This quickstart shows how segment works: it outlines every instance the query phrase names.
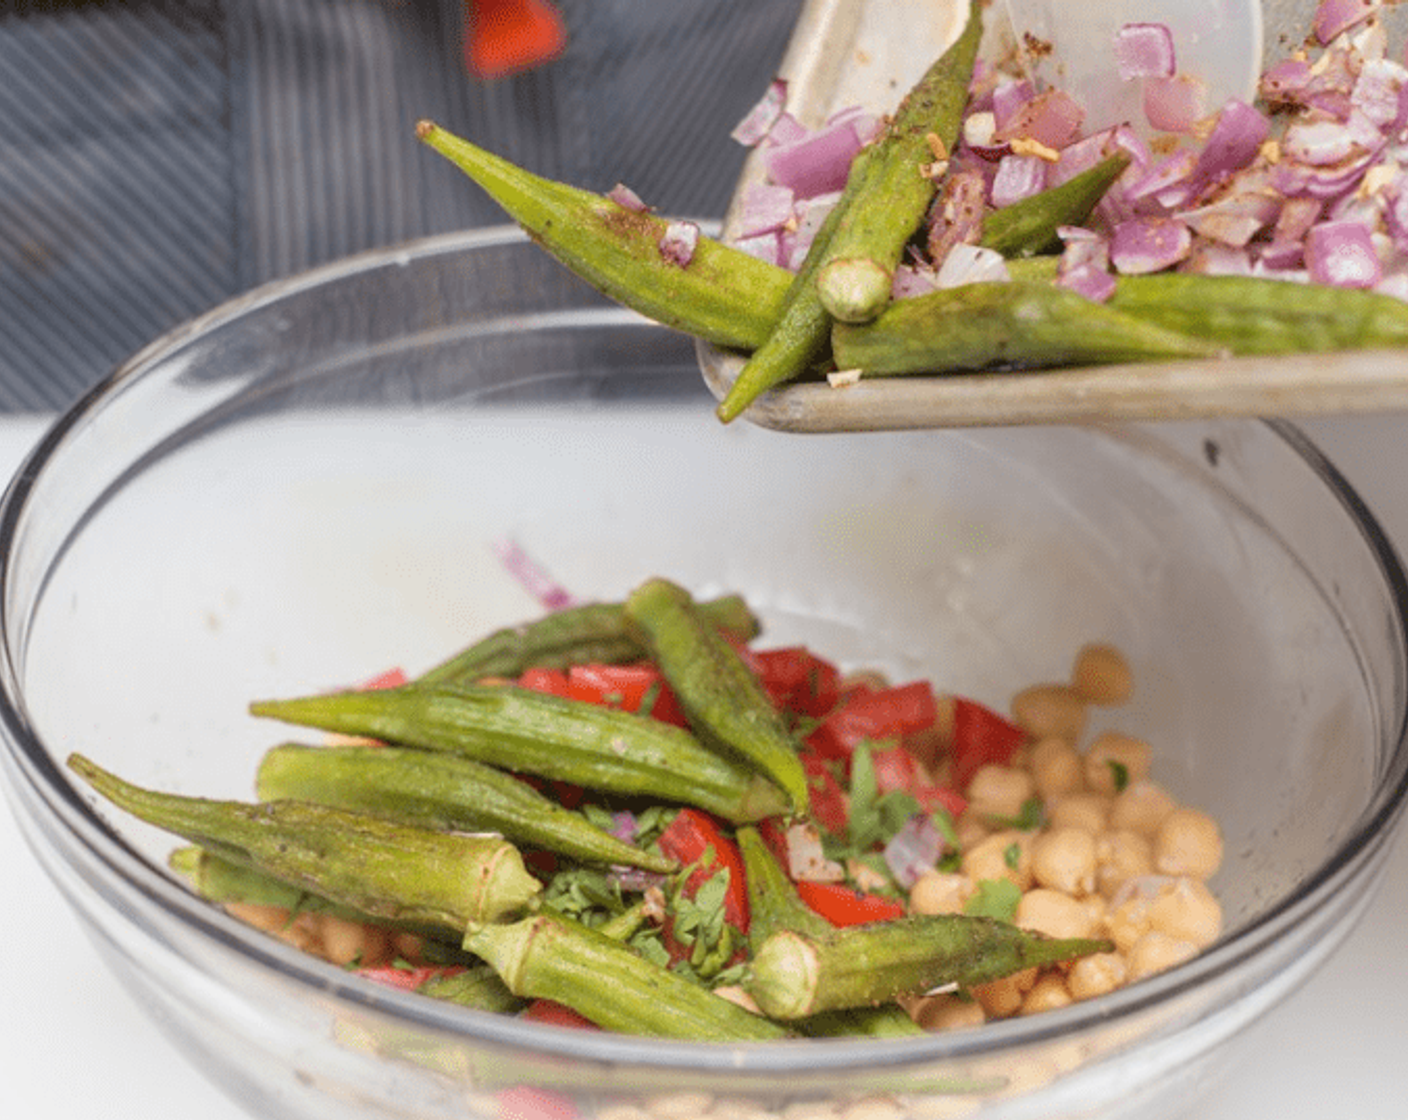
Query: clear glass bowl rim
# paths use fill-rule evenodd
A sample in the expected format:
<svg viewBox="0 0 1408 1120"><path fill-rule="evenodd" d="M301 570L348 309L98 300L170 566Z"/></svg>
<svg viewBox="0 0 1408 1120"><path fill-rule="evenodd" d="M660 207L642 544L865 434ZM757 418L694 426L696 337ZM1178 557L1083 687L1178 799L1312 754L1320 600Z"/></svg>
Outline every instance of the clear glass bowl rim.
<svg viewBox="0 0 1408 1120"><path fill-rule="evenodd" d="M462 1008L364 981L276 941L205 903L139 855L77 794L28 723L10 642L6 575L0 566L0 717L19 777L83 853L169 916L317 995L436 1034L461 1036L466 1043L590 1063L665 1070L729 1072L740 1076L871 1071L996 1056L1098 1028L1108 1029L1173 1003L1252 960L1303 917L1355 883L1359 872L1388 842L1408 800L1408 710L1400 711L1375 794L1343 841L1288 895L1188 964L1102 997L1036 1016L993 1022L982 1029L901 1040L842 1039L732 1046L683 1042L570 1030ZM71 430L83 424L113 392L161 368L165 359L198 337L303 290L339 284L363 273L529 240L516 226L497 226L425 239L352 257L253 289L157 338L102 380L52 423L19 468L0 502L0 558L9 554L37 482ZM1348 481L1298 428L1279 420L1248 420L1269 430L1289 447L1341 502L1382 571L1400 636L1408 634L1408 576L1384 530ZM1408 674L1408 649L1398 673Z"/></svg>

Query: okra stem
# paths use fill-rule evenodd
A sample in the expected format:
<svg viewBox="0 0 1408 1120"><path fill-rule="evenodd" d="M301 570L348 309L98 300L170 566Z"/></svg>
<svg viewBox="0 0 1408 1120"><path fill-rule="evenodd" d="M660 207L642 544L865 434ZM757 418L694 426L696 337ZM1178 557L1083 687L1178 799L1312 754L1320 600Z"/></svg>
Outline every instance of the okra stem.
<svg viewBox="0 0 1408 1120"><path fill-rule="evenodd" d="M418 683L470 684L488 677L516 677L531 667L561 669L584 663L624 663L643 658L646 653L626 624L623 603L595 603L561 609L524 625L500 629L418 677ZM699 609L720 629L742 642L754 639L761 630L760 622L740 596L732 595L699 603Z"/></svg>
<svg viewBox="0 0 1408 1120"><path fill-rule="evenodd" d="M1048 965L1113 948L1109 942L1092 939L1049 939L1003 922L961 915L923 915L840 928L818 937L787 930L772 935L754 956L746 986L760 1008L771 1017L783 1020L800 1019L831 1011L872 1006L908 994L917 994L952 983L965 987L997 979L1028 968Z"/></svg>
<svg viewBox="0 0 1408 1120"><path fill-rule="evenodd" d="M868 324L836 324L833 330L833 348L839 368L861 370L865 376L972 371L996 367L1043 368L1056 366L1225 356L1227 341L1202 334L1184 333L1119 307L1101 304L1048 282L1014 280L1003 282L978 282L896 301L880 316Z"/></svg>
<svg viewBox="0 0 1408 1120"><path fill-rule="evenodd" d="M789 796L795 813L806 814L809 804L809 789L793 737L754 673L744 663L735 649L699 615L689 591L667 580L655 577L636 588L626 600L626 614L678 699L692 729L706 742L758 768Z"/></svg>
<svg viewBox="0 0 1408 1120"><path fill-rule="evenodd" d="M335 732L369 736L389 743L457 754L488 765L562 781L603 792L652 797L662 801L694 805L736 822L761 819L787 810L786 794L751 768L706 748L686 731L650 717L509 686L428 686L415 683L392 689L352 691L253 703L252 714Z"/></svg>
<svg viewBox="0 0 1408 1120"><path fill-rule="evenodd" d="M659 323L728 348L754 350L768 336L780 312L780 290L770 273L774 266L701 234L686 266L668 260L660 245L671 222L649 212L630 209L605 196L537 176L425 120L416 125L417 137L466 173L547 251L602 293Z"/></svg>
<svg viewBox="0 0 1408 1120"><path fill-rule="evenodd" d="M463 947L490 963L513 993L523 998L544 998L563 1003L607 1030L646 1036L720 1042L767 1041L788 1037L787 1029L742 1008L670 970L645 959L612 938L559 915L544 912L511 924L488 924L469 931Z"/></svg>
<svg viewBox="0 0 1408 1120"><path fill-rule="evenodd" d="M582 862L630 866L666 874L676 868L672 860L621 841L512 775L466 758L423 750L365 746L311 747L285 743L266 752L257 771L256 788L261 801L298 800L367 812L442 831L495 832L516 843L552 851Z"/></svg>
<svg viewBox="0 0 1408 1120"><path fill-rule="evenodd" d="M904 99L880 135L858 154L838 207L844 212L825 250L817 281L822 304L831 316L842 322L864 322L874 318L890 300L894 271L908 242L919 227L935 194L936 163L943 169L959 135L983 27L981 0L970 0L966 25L959 37L934 63Z"/></svg>
<svg viewBox="0 0 1408 1120"><path fill-rule="evenodd" d="M115 805L146 822L287 883L374 918L461 931L473 923L498 920L524 911L541 893L541 884L527 872L517 849L499 837L436 832L360 813L296 802L257 804L190 797L143 789L113 775L76 753L67 760L70 768Z"/></svg>

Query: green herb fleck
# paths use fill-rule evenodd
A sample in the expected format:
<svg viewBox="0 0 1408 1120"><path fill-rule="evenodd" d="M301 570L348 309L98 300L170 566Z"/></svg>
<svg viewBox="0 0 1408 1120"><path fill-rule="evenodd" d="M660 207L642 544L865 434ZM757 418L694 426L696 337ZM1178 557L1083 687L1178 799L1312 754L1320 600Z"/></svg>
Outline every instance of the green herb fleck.
<svg viewBox="0 0 1408 1120"><path fill-rule="evenodd" d="M1114 759L1106 761L1112 774L1115 793L1124 791L1129 784L1130 776L1128 766Z"/></svg>
<svg viewBox="0 0 1408 1120"><path fill-rule="evenodd" d="M1045 808L1043 800L1037 796L1024 801L1017 815L1012 817L991 816L987 818L987 823L994 829L1011 829L1030 832L1039 830L1045 822Z"/></svg>
<svg viewBox="0 0 1408 1120"><path fill-rule="evenodd" d="M1022 851L1021 844L1014 842L1004 850L1003 856L1004 862L1008 868L1015 871L1019 868L1021 859Z"/></svg>
<svg viewBox="0 0 1408 1120"><path fill-rule="evenodd" d="M974 894L965 905L964 914L975 917L984 917L1009 922L1013 921L1021 898L1021 889L1009 879L980 880Z"/></svg>

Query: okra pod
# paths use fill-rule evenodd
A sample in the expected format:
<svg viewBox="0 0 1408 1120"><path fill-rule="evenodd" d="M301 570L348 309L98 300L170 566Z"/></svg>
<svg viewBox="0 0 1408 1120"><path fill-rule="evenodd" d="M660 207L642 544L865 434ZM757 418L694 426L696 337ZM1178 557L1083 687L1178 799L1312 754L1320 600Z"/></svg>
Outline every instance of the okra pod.
<svg viewBox="0 0 1408 1120"><path fill-rule="evenodd" d="M519 627L507 627L496 631L417 678L418 683L449 684L470 684L488 677L515 677L532 667L559 669L590 662L619 664L640 659L646 654L626 623L623 603L595 603L561 609ZM762 630L758 619L740 596L732 595L699 603L699 609L715 626L740 641L751 641Z"/></svg>
<svg viewBox="0 0 1408 1120"><path fill-rule="evenodd" d="M966 24L959 37L934 63L904 99L879 136L857 155L838 207L844 212L826 248L817 279L821 302L832 317L843 322L865 322L875 317L890 300L894 271L909 240L921 224L936 191L934 164L945 167L958 138L983 28L981 0L970 0Z"/></svg>
<svg viewBox="0 0 1408 1120"><path fill-rule="evenodd" d="M253 703L252 714L328 731L373 737L391 744L451 753L503 769L568 782L588 789L693 805L735 822L756 820L786 811L788 798L774 784L747 766L704 747L690 732L650 717L510 686L429 686L415 683L391 689L352 691Z"/></svg>
<svg viewBox="0 0 1408 1120"><path fill-rule="evenodd" d="M372 917L337 904L280 879L256 870L246 864L234 862L198 846L175 849L168 858L168 866L190 882L193 889L203 898L219 904L241 903L287 910L291 913L308 912L326 914L355 921L372 921Z"/></svg>
<svg viewBox="0 0 1408 1120"><path fill-rule="evenodd" d="M1083 225L1095 207L1129 165L1130 159L1126 153L1114 153L1096 165L1060 184L991 212L984 219L980 244L1009 258L1028 257L1058 252L1062 243L1058 232L1061 227Z"/></svg>
<svg viewBox="0 0 1408 1120"><path fill-rule="evenodd" d="M1226 356L1225 340L1180 331L1119 307L1101 304L1048 282L1015 280L1002 282L978 282L896 301L879 317L868 324L836 324L833 330L833 348L839 368L860 370L864 376L917 373L934 374L1009 367L1028 368Z"/></svg>
<svg viewBox="0 0 1408 1120"><path fill-rule="evenodd" d="M637 587L626 600L626 615L675 694L693 730L703 741L756 767L787 794L796 813L805 815L809 806L809 789L793 736L754 673L748 668L735 649L701 617L688 590L658 576Z"/></svg>
<svg viewBox="0 0 1408 1120"><path fill-rule="evenodd" d="M832 1011L872 1006L908 994L919 994L950 983L965 987L997 979L1028 968L1054 964L1084 955L1111 950L1110 942L1094 939L1050 939L1003 922L962 915L922 915L839 928L819 937L786 930L770 936L753 958L745 987L766 1015L781 1020L796 1020Z"/></svg>
<svg viewBox="0 0 1408 1120"><path fill-rule="evenodd" d="M754 826L744 826L736 830L735 837L743 861L749 901L749 940L752 951L756 953L767 939L775 933L789 930L811 936L824 936L834 928L827 920L806 905L788 876Z"/></svg>
<svg viewBox="0 0 1408 1120"><path fill-rule="evenodd" d="M417 123L417 137L473 179L542 247L598 291L662 324L728 348L754 350L768 336L779 314L781 289L775 282L771 265L714 239L700 235L687 264L674 263L661 247L671 222L650 212L625 207L606 196L539 177L429 122Z"/></svg>
<svg viewBox="0 0 1408 1120"><path fill-rule="evenodd" d="M885 1003L874 1007L853 1008L822 1013L796 1021L795 1025L799 1033L812 1038L839 1037L898 1038L919 1036L928 1033L897 1003Z"/></svg>
<svg viewBox="0 0 1408 1120"><path fill-rule="evenodd" d="M115 805L148 823L181 836L229 860L240 863L373 918L462 931L474 923L499 920L520 913L540 895L542 885L528 873L516 848L500 837L439 832L397 823L371 815L297 802L256 804L191 797L144 789L120 779L79 754L69 756L69 767Z"/></svg>
<svg viewBox="0 0 1408 1120"><path fill-rule="evenodd" d="M510 992L496 972L486 964L479 964L451 974L433 976L414 989L417 994L481 1011L503 1014L515 1012L522 1007L522 999Z"/></svg>
<svg viewBox="0 0 1408 1120"><path fill-rule="evenodd" d="M1267 355L1408 346L1408 301L1371 291L1258 277L1166 273L1120 277L1109 307L1167 330L1204 338L1236 355Z"/></svg>
<svg viewBox="0 0 1408 1120"><path fill-rule="evenodd" d="M616 940L562 916L544 912L514 923L483 925L468 932L463 947L490 963L512 993L523 998L543 998L562 1002L604 1029L645 1036L719 1042L768 1041L787 1037L790 1031L729 1001L686 978L644 958Z"/></svg>
<svg viewBox="0 0 1408 1120"><path fill-rule="evenodd" d="M285 743L266 752L257 771L256 790L261 801L299 800L370 813L441 831L495 832L518 844L548 850L581 862L629 866L666 874L676 868L672 860L621 841L510 774L467 758L424 750L365 746L312 747Z"/></svg>

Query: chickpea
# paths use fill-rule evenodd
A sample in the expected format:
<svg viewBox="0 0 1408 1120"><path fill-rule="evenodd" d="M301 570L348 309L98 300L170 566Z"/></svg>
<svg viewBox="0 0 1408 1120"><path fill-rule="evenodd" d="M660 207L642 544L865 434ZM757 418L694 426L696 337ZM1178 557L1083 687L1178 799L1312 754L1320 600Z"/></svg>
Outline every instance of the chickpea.
<svg viewBox="0 0 1408 1120"><path fill-rule="evenodd" d="M1095 737L1085 753L1085 782L1090 789L1114 796L1130 783L1144 780L1148 775L1152 757L1152 748L1143 740L1114 731L1105 731Z"/></svg>
<svg viewBox="0 0 1408 1120"><path fill-rule="evenodd" d="M1091 924L1089 912L1079 901L1066 894L1045 888L1036 888L1025 893L1018 903L1014 919L1016 926L1055 938L1080 938L1093 936L1098 930Z"/></svg>
<svg viewBox="0 0 1408 1120"><path fill-rule="evenodd" d="M1047 823L1049 827L1080 827L1095 836L1106 830L1112 799L1104 794L1093 792L1076 792L1058 798L1047 806Z"/></svg>
<svg viewBox="0 0 1408 1120"><path fill-rule="evenodd" d="M1074 1000L1064 978L1059 972L1044 974L1024 997L1020 1011L1022 1015L1034 1014L1067 1006Z"/></svg>
<svg viewBox="0 0 1408 1120"><path fill-rule="evenodd" d="M976 890L976 883L966 875L940 872L934 869L921 875L910 890L909 903L911 913L928 915L961 913L966 903Z"/></svg>
<svg viewBox="0 0 1408 1120"><path fill-rule="evenodd" d="M1102 706L1118 706L1127 702L1133 693L1134 682L1132 672L1122 652L1112 644L1092 643L1081 648L1077 653L1072 672L1072 687L1081 698L1091 705Z"/></svg>
<svg viewBox="0 0 1408 1120"><path fill-rule="evenodd" d="M1171 812L1178 807L1176 801L1158 784L1146 778L1131 783L1114 797L1110 810L1109 827L1113 829L1127 829L1152 836Z"/></svg>
<svg viewBox="0 0 1408 1120"><path fill-rule="evenodd" d="M911 1016L919 1026L930 1031L938 1031L969 1028L983 1025L987 1020L982 1004L975 1000L950 994L942 994L923 998L911 1010Z"/></svg>
<svg viewBox="0 0 1408 1120"><path fill-rule="evenodd" d="M1002 1018L1014 1015L1020 1011L1025 995L1035 984L1039 970L1032 968L973 987L970 993L982 1007L988 1018Z"/></svg>
<svg viewBox="0 0 1408 1120"><path fill-rule="evenodd" d="M1031 838L1029 834L1014 830L1004 830L989 835L972 847L965 850L961 866L963 873L974 882L1007 878L1024 891L1030 888L1033 881L1031 867Z"/></svg>
<svg viewBox="0 0 1408 1120"><path fill-rule="evenodd" d="M1152 840L1141 833L1125 829L1103 832L1095 841L1097 890L1107 899L1111 898L1131 879L1150 874L1154 871Z"/></svg>
<svg viewBox="0 0 1408 1120"><path fill-rule="evenodd" d="M383 930L330 915L323 915L320 925L324 958L335 964L345 966L360 962L366 966L374 966L388 956L389 938Z"/></svg>
<svg viewBox="0 0 1408 1120"><path fill-rule="evenodd" d="M1182 877L1165 887L1150 904L1148 913L1152 929L1174 938L1192 943L1200 949L1210 945L1221 934L1222 922L1221 906L1210 890L1199 880Z"/></svg>
<svg viewBox="0 0 1408 1120"><path fill-rule="evenodd" d="M1031 748L1029 763L1037 793L1044 800L1048 802L1081 789L1084 783L1084 762L1079 752L1068 741L1055 737L1047 737L1037 741Z"/></svg>
<svg viewBox="0 0 1408 1120"><path fill-rule="evenodd" d="M1025 803L1035 795L1036 787L1031 775L1027 771L1008 766L989 764L980 767L973 775L966 791L970 808L979 815L991 817L1012 818L1019 816Z"/></svg>
<svg viewBox="0 0 1408 1120"><path fill-rule="evenodd" d="M234 917L264 932L276 933L289 924L290 912L286 908L241 902L232 902L225 905L225 910Z"/></svg>
<svg viewBox="0 0 1408 1120"><path fill-rule="evenodd" d="M1088 894L1096 888L1096 839L1086 830L1073 827L1060 827L1045 831L1036 837L1032 845L1032 868L1034 879L1039 885L1076 896Z"/></svg>
<svg viewBox="0 0 1408 1120"><path fill-rule="evenodd" d="M1128 967L1123 957L1117 952L1088 955L1073 962L1066 977L1066 983L1069 991L1076 1000L1090 999L1113 991L1124 985L1128 979Z"/></svg>
<svg viewBox="0 0 1408 1120"><path fill-rule="evenodd" d="M1154 839L1154 866L1157 871L1164 874L1206 879L1216 872L1223 858L1223 843L1219 826L1209 815L1198 810L1184 807L1173 811L1162 821Z"/></svg>
<svg viewBox="0 0 1408 1120"><path fill-rule="evenodd" d="M1106 931L1118 950L1127 955L1140 940L1153 929L1149 914L1150 900L1137 893L1134 896L1111 908L1106 918Z"/></svg>
<svg viewBox="0 0 1408 1120"><path fill-rule="evenodd" d="M1057 737L1073 743L1078 742L1084 729L1087 715L1084 701L1070 686L1062 684L1037 684L1018 692L1011 701L1011 711L1014 721L1034 738Z"/></svg>
<svg viewBox="0 0 1408 1120"><path fill-rule="evenodd" d="M1128 952L1128 961L1131 980L1143 978L1168 969L1185 962L1197 954L1199 948L1191 942L1172 937L1156 930L1150 930L1137 940Z"/></svg>
<svg viewBox="0 0 1408 1120"><path fill-rule="evenodd" d="M987 819L983 814L974 811L970 804L955 822L955 834L958 841L959 849L965 851L981 842L992 832Z"/></svg>

